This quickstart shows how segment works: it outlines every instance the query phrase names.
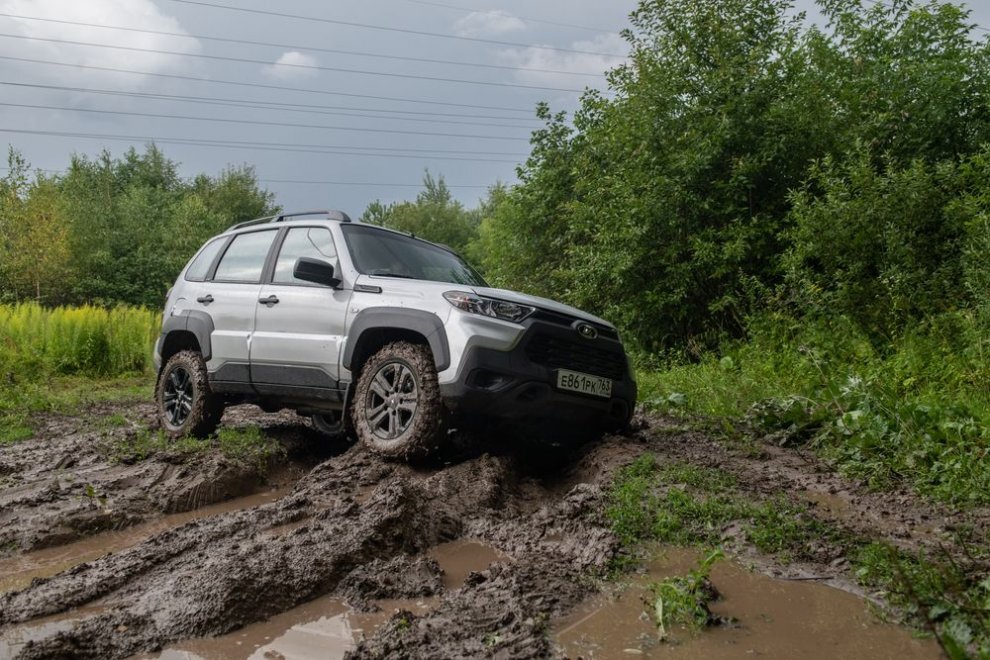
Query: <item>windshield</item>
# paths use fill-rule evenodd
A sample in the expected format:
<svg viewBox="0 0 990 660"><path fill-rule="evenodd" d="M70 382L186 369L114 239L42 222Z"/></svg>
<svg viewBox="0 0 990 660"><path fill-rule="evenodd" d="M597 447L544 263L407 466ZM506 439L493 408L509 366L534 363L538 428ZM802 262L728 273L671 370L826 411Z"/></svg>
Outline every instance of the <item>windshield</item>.
<svg viewBox="0 0 990 660"><path fill-rule="evenodd" d="M391 232L368 227L345 225L343 229L350 254L357 270L363 274L379 276L425 280L483 287L488 286L481 276L456 254L422 240Z"/></svg>

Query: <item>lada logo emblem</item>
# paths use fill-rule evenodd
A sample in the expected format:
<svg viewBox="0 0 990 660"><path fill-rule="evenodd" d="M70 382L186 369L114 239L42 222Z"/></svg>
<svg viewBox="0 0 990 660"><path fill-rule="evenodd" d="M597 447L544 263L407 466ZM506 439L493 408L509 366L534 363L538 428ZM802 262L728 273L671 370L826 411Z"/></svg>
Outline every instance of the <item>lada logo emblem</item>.
<svg viewBox="0 0 990 660"><path fill-rule="evenodd" d="M592 340L597 338L599 334L597 329L593 326L586 323L582 323L577 326L577 331L580 336L586 339Z"/></svg>

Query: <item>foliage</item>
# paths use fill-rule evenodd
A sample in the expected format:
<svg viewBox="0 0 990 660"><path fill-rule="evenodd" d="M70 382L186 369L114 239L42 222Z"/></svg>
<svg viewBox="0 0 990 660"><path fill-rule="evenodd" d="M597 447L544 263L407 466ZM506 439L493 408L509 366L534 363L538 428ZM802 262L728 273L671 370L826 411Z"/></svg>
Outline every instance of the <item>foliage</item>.
<svg viewBox="0 0 990 660"><path fill-rule="evenodd" d="M0 306L0 444L30 437L32 432L28 419L31 413L41 411L71 412L83 405L103 400L146 398L150 395L149 376L153 342L159 331L161 320L158 312L130 307L107 309L90 306L46 309L34 302ZM133 378L134 374L143 374L138 381Z"/></svg>
<svg viewBox="0 0 990 660"><path fill-rule="evenodd" d="M168 437L160 430L153 431L146 428L122 435L115 435L106 446L106 452L109 459L121 463L129 464L142 461L159 454L190 456L218 449L220 453L230 459L252 468L260 475L265 475L274 460L284 455L284 447L276 440L265 435L257 427L222 427L213 440L203 440L187 436L176 440Z"/></svg>
<svg viewBox="0 0 990 660"><path fill-rule="evenodd" d="M408 201L388 205L376 200L369 205L361 217L363 222L387 227L411 234L448 247L474 261L478 248L479 226L483 218L492 211L505 191L499 183L490 189L488 200L482 200L480 208L470 210L454 198L442 175L435 178L427 171L424 176L423 189L412 202Z"/></svg>
<svg viewBox="0 0 990 660"><path fill-rule="evenodd" d="M862 583L882 590L887 599L901 608L912 622L936 635L949 658L961 660L970 656L965 649L975 649L980 658L990 657L990 580L983 569L965 571L952 557L928 557L923 554L908 553L882 543L872 543L863 547L856 558L857 576Z"/></svg>
<svg viewBox="0 0 990 660"><path fill-rule="evenodd" d="M161 325L160 312L125 306L108 309L92 306L44 308L36 303L21 303L14 305L0 305L0 372L10 381L20 378L39 379L51 374L81 374L93 376L113 376L146 371L151 365L152 347Z"/></svg>
<svg viewBox="0 0 990 660"><path fill-rule="evenodd" d="M945 3L908 0L864 4L856 0L820 0L827 28L808 27L786 2L763 0L641 0L626 34L631 51L629 63L611 72L609 94L587 93L572 121L543 104L536 111L546 125L532 135L533 154L519 170L520 181L482 225L483 267L494 281L568 301L614 320L643 351L673 350L691 357L745 331L745 318L779 299L812 310L835 309L881 342L925 315L973 303L984 277L987 185L982 148L990 136L988 51L961 8Z"/></svg>
<svg viewBox="0 0 990 660"><path fill-rule="evenodd" d="M713 565L724 557L721 551L715 550L699 563L698 567L690 571L688 575L671 577L650 586L654 596L653 603L653 615L660 640L668 639L668 628L674 624L683 624L693 631L699 630L718 622L718 618L713 615L708 604L719 597L709 578Z"/></svg>
<svg viewBox="0 0 990 660"><path fill-rule="evenodd" d="M50 176L38 172L31 178L28 166L20 155L11 150L8 174L0 182L0 300L14 301L33 300L46 304L119 304L158 306L180 269L205 240L238 221L266 215L274 210L271 193L260 190L252 167L229 168L214 178L202 174L188 181L178 177L178 166L152 144L142 154L132 149L116 160L106 151L95 159L74 155L66 173Z"/></svg>
<svg viewBox="0 0 990 660"><path fill-rule="evenodd" d="M625 546L630 547L643 540L682 545L715 546L723 542L724 531L733 521L742 523L747 539L763 552L778 555L781 560L811 557L811 545L827 540L839 543L843 541L838 532L813 518L805 507L782 498L754 502L739 493L732 475L716 469L681 463L674 463L658 466L653 454L644 454L620 471L611 488L606 513L616 534Z"/></svg>
<svg viewBox="0 0 990 660"><path fill-rule="evenodd" d="M905 332L896 347L877 349L869 335L852 322L832 317L794 319L777 313L750 319L750 340L724 344L721 354L710 354L697 363L668 362L662 369L645 371L639 379L647 404L673 412L700 414L723 425L740 419L757 432L773 434L782 444L810 443L845 472L878 488L907 483L922 493L960 504L990 503L990 464L985 460L990 450L990 359L985 350L987 327L983 316L969 312L957 312L928 319Z"/></svg>

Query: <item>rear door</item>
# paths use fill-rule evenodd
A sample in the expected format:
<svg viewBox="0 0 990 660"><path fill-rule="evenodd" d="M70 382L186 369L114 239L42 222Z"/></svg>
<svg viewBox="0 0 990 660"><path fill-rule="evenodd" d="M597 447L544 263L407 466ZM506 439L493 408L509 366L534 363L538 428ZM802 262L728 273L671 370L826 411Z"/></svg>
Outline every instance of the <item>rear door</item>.
<svg viewBox="0 0 990 660"><path fill-rule="evenodd" d="M227 246L210 281L202 282L202 290L196 298L196 306L210 314L214 327L211 337L212 357L208 365L211 379L219 390L234 391L250 391L249 362L251 335L254 330L256 309L261 288L261 281L270 250L278 232L275 228L236 235Z"/></svg>
<svg viewBox="0 0 990 660"><path fill-rule="evenodd" d="M294 264L301 257L318 259L333 265L339 277L339 265L336 248L330 230L324 226L298 226L288 228L283 235L272 269L270 280L262 285L256 315L256 322L250 353L252 383L259 392L320 399L335 399L339 388L339 358L344 337L346 312L351 292L296 279L293 275Z"/></svg>

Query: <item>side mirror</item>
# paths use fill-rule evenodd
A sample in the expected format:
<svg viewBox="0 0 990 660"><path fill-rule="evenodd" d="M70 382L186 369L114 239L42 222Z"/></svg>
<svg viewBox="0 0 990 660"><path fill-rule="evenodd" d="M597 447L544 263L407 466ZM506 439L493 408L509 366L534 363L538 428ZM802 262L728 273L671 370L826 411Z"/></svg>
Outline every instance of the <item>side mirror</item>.
<svg viewBox="0 0 990 660"><path fill-rule="evenodd" d="M333 265L321 260L307 257L300 257L295 263L293 271L293 276L298 279L335 288L341 285L341 280L335 277L334 269Z"/></svg>

